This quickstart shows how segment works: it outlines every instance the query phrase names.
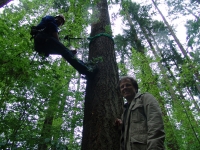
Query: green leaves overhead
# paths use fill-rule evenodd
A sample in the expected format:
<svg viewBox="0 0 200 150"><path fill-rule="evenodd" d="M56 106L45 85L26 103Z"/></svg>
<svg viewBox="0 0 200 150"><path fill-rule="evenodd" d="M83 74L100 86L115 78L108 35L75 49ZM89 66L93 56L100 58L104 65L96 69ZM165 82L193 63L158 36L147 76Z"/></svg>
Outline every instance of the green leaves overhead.
<svg viewBox="0 0 200 150"><path fill-rule="evenodd" d="M76 110L72 101L75 99L70 96L72 92L69 86L72 77L75 77L75 70L64 60L60 57L56 58L52 57L44 59L37 54L33 49L33 43L30 39L30 27L37 24L44 15L51 14L53 15L58 13L58 9L53 11L53 1L35 1L21 1L17 7L13 5L6 7L0 16L1 17L0 22L0 46L0 61L1 65L0 72L0 109L1 113L0 134L0 146L3 150L5 148L14 149L18 147L22 149L33 149L38 146L41 146L36 144L40 143L41 145L46 144L51 147L56 147L62 149L67 147L65 142L72 138L73 143L81 138L73 139L74 133L69 137L70 130L76 129L77 124L82 125L78 122L74 122L75 126L71 129L66 127L71 124L72 112L80 111L83 109ZM67 34L67 30L73 32L74 37L84 34L84 20L80 15L80 11L76 16L72 21L70 17L68 17L66 25L61 33L61 37ZM48 128L52 131L47 134L46 129L47 126L45 120L52 121L52 125ZM82 94L79 98L79 100L82 107ZM74 26L70 28L70 22L74 24ZM80 143L75 145L79 147ZM70 14L74 13L69 10ZM52 140L51 135L55 138ZM73 23L78 19L78 22ZM64 122L68 122L68 125ZM83 47L79 44L81 48Z"/></svg>
<svg viewBox="0 0 200 150"><path fill-rule="evenodd" d="M97 1L79 0L20 0L18 5L11 5L5 6L0 14L0 113L0 149L37 149L46 145L46 149L75 149L79 150L81 146L83 115L85 87L86 81L81 79L78 73L62 58L57 56L52 56L48 58L41 58L33 49L33 43L30 39L30 27L39 23L40 19L46 15L52 15L63 14L66 18L66 23L61 29L60 34L61 40L66 45L70 43L62 39L67 35L74 38L85 38L83 39L71 42L69 46L78 49L78 57L87 60L87 56L89 44L86 40L89 36L88 27L91 23L100 21L98 18L92 18L91 12ZM156 4L163 13L163 4L167 10L168 16L165 15L170 26L167 26L165 22L159 17L157 12L151 1L140 1L140 4L129 1L117 1L121 6L121 11L119 13L123 19L124 30L122 35L117 35L114 40L116 57L120 76L129 75L134 76L139 82L141 92L149 92L156 96L163 111L163 117L165 121L166 143L167 149L195 150L199 148L199 138L200 134L199 123L199 116L200 112L199 105L200 82L199 75L200 66L199 39L199 0L188 2L182 0L176 1L177 0L163 1L159 0ZM186 55L189 59L184 56L179 47L170 30L173 30L177 36L175 21L180 18L185 20L179 24L184 24L186 31L186 35L182 35L186 41L181 41L181 44L186 51ZM97 60L101 64L107 60L97 56ZM110 27L106 25L106 32L111 33ZM110 1L111 6L115 1Z"/></svg>
<svg viewBox="0 0 200 150"><path fill-rule="evenodd" d="M165 17L161 12L163 21L157 20L158 16L151 16L159 13L150 13L154 11L150 3L141 3L139 4L128 1L124 1L121 5L122 7L121 14L126 25L125 29L123 31L123 35L119 35L115 38L117 54L118 54L120 74L125 75L127 74L135 77L139 82L140 91L145 92L147 91L156 96L162 109L165 122L166 138L166 147L169 149L196 149L199 145L199 118L198 116L200 112L198 99L200 91L199 86L199 58L198 54L199 40L198 33L199 35L197 16L195 15L199 11L188 11L192 8L199 7L198 5L181 2L180 6L175 4L181 1L170 1L172 5L168 6L170 15L167 19L171 21L167 22ZM175 26L173 23L172 19L179 18L175 13L181 13L183 20L190 20L186 22L189 43L188 48L186 42L182 44L180 42L176 35ZM156 1L155 7L159 7L161 11L165 8L161 7L162 1ZM188 13L193 15L193 19L187 17ZM182 13L182 9L187 10L187 13ZM182 7L171 10L175 6ZM192 142L193 145L185 144ZM191 53L187 53L185 49L186 49Z"/></svg>

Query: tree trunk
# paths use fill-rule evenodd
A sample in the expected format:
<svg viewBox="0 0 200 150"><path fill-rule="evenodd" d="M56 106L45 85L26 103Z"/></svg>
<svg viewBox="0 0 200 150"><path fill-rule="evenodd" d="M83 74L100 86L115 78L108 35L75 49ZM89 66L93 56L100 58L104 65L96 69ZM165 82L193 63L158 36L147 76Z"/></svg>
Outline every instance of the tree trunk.
<svg viewBox="0 0 200 150"><path fill-rule="evenodd" d="M199 20L199 16L195 15L191 10L185 7L184 9L185 9L198 20Z"/></svg>
<svg viewBox="0 0 200 150"><path fill-rule="evenodd" d="M53 133L52 130L53 122L56 115L57 114L59 114L58 108L60 111L65 109L63 108L65 107L59 107L59 102L65 98L63 96L61 99L62 90L60 90L61 87L64 88L62 83L60 83L61 79L60 81L58 77L56 82L55 80L53 85L52 83L52 89L53 93L51 95L48 99L49 99L48 105L49 105L45 113L46 116L45 117L43 125L41 131L41 135L39 141L40 139L38 146L38 150L47 150L51 145L51 149L54 149L54 147L51 142L53 138L56 140L57 140L59 136L58 137L57 133ZM69 84L69 82L67 82L66 86L70 85ZM60 127L58 126L59 129L63 127L61 127L62 123L61 125L60 123ZM60 117L62 115L57 115L58 118L58 116ZM70 79L69 80L70 82Z"/></svg>
<svg viewBox="0 0 200 150"><path fill-rule="evenodd" d="M111 38L110 21L108 10L107 0L99 0L96 6L95 13L97 21L91 25L91 37L93 37L89 46L89 59L94 59L100 57L103 61L98 64L98 72L94 79L89 79L87 82L85 101L85 105L83 127L82 150L118 150L120 147L120 135L117 128L113 125L116 118L120 118L122 111L122 106L123 102L121 98L119 98L117 89L116 88L118 81L118 70L117 66L113 39Z"/></svg>
<svg viewBox="0 0 200 150"><path fill-rule="evenodd" d="M183 105L183 109L185 113L192 130L198 142L199 142L199 139L198 139L194 128L190 120L188 115L187 110L190 110L190 108L185 105L183 101L186 101L184 96L183 95L182 91L178 88L177 89L178 93L179 92L179 97L182 97L180 98L182 99L178 98L178 95L175 94L175 92L172 87L171 83L168 78L166 74L167 71L165 69L159 61L158 64L161 70L163 76L166 82L167 86L169 89L170 95L172 99L172 102L176 103ZM172 139L173 140L169 141L168 147L174 150L177 149L179 149L179 147L177 143L176 139L171 138L176 136L172 135L170 135L170 139ZM145 37L146 37L149 44L155 56L158 57L158 55L155 50L152 44L145 31L145 29L142 29L142 30L144 33ZM191 93L188 94L192 96L191 97L198 112L199 112L199 108ZM196 121L193 116L192 113L190 118L191 118L193 122L197 122ZM176 82L176 80L173 81ZM176 85L178 84L176 83L175 83ZM184 107L186 106L187 108ZM158 48L158 45L157 46Z"/></svg>
<svg viewBox="0 0 200 150"><path fill-rule="evenodd" d="M180 88L181 87L177 87L178 84L177 81L174 76L170 68L169 66L168 70L172 79L173 79L174 84L176 85L176 89L179 94L177 95L176 96L173 90L173 93L174 96L171 95L172 93L171 93L173 89L171 86L169 88L172 90L169 90L170 94L172 98L173 110L174 111L176 112L177 111L176 108L181 105L182 105L181 110L184 112L187 119L188 120L184 120L184 122L187 121L189 121L184 124L187 124L188 128L184 130L190 131L191 129L193 133L193 134L196 139L193 140L196 141L199 143L200 143L200 141L195 130L195 128L192 122L196 125L196 129L199 126L197 121L196 121L188 104L186 104L187 102L183 93ZM186 91L191 98L196 109L199 113L199 107L194 98L189 88L190 87L186 87ZM170 142L169 143L172 147L169 148L175 149L175 147L174 147L175 145L177 150L177 148L180 149L176 145L177 142L173 140ZM155 44L156 44L157 49L160 49L157 44L152 34L150 34L153 39ZM177 70L181 71L178 68L180 67L177 67ZM174 117L180 119L180 117L176 117L178 116ZM165 61L166 66L168 66ZM160 51L162 50L158 50ZM178 106L176 106L177 104ZM175 143L173 143L174 141ZM173 99L174 98L176 99ZM191 140L192 142L192 139Z"/></svg>
<svg viewBox="0 0 200 150"><path fill-rule="evenodd" d="M187 58L189 61L189 58L186 51L183 47L179 40L175 34L173 30L165 18L162 13L157 6L157 4L153 1L155 0L152 0L152 2L157 10L161 16L163 20L167 26L170 32L177 44L185 58Z"/></svg>
<svg viewBox="0 0 200 150"><path fill-rule="evenodd" d="M164 101L162 97L160 96L158 87L156 86L157 84L154 78L153 74L152 72L150 76L152 77L149 81L153 82L151 83L155 82L154 84L148 83L147 82L147 86L151 86L149 87L149 91L153 89L156 89L156 94L154 91L154 96L155 94L157 98L162 110L163 114L164 118L165 117L164 121L165 125L165 128L170 129L173 131L173 127L168 116L167 117L167 112L165 108L165 105L163 101ZM171 132L169 137L167 139L166 143L167 147L174 150L178 150L179 148L177 147L179 147L176 141L176 138L173 132ZM142 50L141 48L142 48L141 44L142 45L141 41L139 40L135 29L133 29L135 32L135 40L138 48L140 49L139 52L143 54L145 58L145 56L144 51L144 46ZM133 24L132 23L131 19L128 13L129 12L126 12L126 16L129 23L132 28L134 28ZM148 70L151 70L150 66L146 66L144 70L146 70L148 67ZM173 98L176 99L175 93L172 94ZM159 64L161 71L164 71L162 67ZM154 48L152 44L150 43L149 43L151 47L152 49ZM146 37L148 41L149 42L151 40ZM142 63L145 64L147 64L147 62ZM170 82L167 82L167 84L170 84ZM143 82L145 81L140 81ZM147 59L143 59L145 60Z"/></svg>
<svg viewBox="0 0 200 150"><path fill-rule="evenodd" d="M70 128L71 129L69 135L69 141L68 148L70 149L74 149L75 136L75 132L74 132L76 127L77 119L78 119L77 116L77 111L78 110L74 109L71 115L72 115L71 121ZM81 98L79 94L80 94L80 83L81 85L80 81L80 77L81 78L79 74L78 79L78 80L76 84L77 84L76 94L75 98L76 96L76 99L74 103L74 107L73 105L74 108L78 108L78 102Z"/></svg>
<svg viewBox="0 0 200 150"><path fill-rule="evenodd" d="M63 82L59 82L59 83L63 83L62 84L57 85L58 89L62 89L62 92L61 91L60 94L62 93L62 96L61 95L58 103L58 107L56 108L60 109L56 111L55 114L56 114L53 121L52 126L54 126L54 127L53 131L54 131L52 134L53 143L55 143L56 144L51 144L51 148L48 149L54 150L58 150L60 148L56 147L58 146L57 141L59 141L60 137L62 137L64 135L63 130L63 123L67 122L66 121L66 120L62 118L67 117L62 113L65 113L65 109L67 109L65 107L67 106L66 101L66 97L70 95L69 94L68 92L64 92L64 91L68 91L69 89L69 84L71 80L71 77L68 78L64 80L68 81L66 82L68 83ZM62 147L62 150L66 150L68 149L68 145L64 146L66 147ZM59 95L57 92L56 95ZM56 127L53 125L55 125L56 122ZM59 124L58 122L57 120L59 120ZM62 62L66 63L65 61ZM66 129L65 132L67 132ZM59 90L54 90L57 91ZM74 73L75 75L75 72Z"/></svg>
<svg viewBox="0 0 200 150"><path fill-rule="evenodd" d="M48 146L49 143L50 145L51 135L51 131L53 120L53 115L51 111L48 111L47 115L46 115L42 130L40 140L41 138L41 140L38 146L38 150L47 150Z"/></svg>

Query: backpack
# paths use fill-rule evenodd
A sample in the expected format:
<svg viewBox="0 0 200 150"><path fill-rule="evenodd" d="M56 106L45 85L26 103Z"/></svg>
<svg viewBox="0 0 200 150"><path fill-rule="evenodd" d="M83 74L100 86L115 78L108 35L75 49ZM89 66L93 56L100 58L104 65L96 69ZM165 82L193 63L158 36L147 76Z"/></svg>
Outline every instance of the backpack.
<svg viewBox="0 0 200 150"><path fill-rule="evenodd" d="M38 30L36 26L31 26L31 30L30 33L31 37L30 40L31 40L41 31L39 30Z"/></svg>
<svg viewBox="0 0 200 150"><path fill-rule="evenodd" d="M37 29L37 26L31 26L31 30L30 33L31 37L30 40L31 40L39 33L45 30L46 27L42 29Z"/></svg>

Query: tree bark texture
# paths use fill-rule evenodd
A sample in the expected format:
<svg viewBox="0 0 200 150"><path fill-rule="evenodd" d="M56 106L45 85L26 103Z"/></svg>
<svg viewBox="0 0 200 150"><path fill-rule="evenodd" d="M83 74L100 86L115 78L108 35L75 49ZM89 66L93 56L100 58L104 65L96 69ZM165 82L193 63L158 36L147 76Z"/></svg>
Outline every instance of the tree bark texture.
<svg viewBox="0 0 200 150"><path fill-rule="evenodd" d="M95 78L87 81L85 104L84 116L83 127L82 150L118 150L120 147L120 133L118 129L114 125L115 118L121 118L123 100L119 97L118 92L116 87L118 82L118 70L117 66L115 53L114 48L114 43L112 38L107 36L98 36L91 41L89 47L89 59L101 57L103 61L97 64L99 70ZM91 38L102 33L109 33L107 29L110 27L110 20L108 10L108 5L106 0L99 0L97 6L95 10L98 13L95 13L96 17L98 18L96 22L92 24L91 29Z"/></svg>

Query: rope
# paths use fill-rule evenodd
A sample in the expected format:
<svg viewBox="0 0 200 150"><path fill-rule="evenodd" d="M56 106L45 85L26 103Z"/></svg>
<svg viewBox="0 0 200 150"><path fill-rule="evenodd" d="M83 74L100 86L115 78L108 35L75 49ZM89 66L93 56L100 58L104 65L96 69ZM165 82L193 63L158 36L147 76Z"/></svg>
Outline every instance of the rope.
<svg viewBox="0 0 200 150"><path fill-rule="evenodd" d="M105 36L113 40L114 41L111 35L110 35L106 33L101 33L99 34L98 34L92 37L87 38L90 42L94 40L96 38L100 37L101 36Z"/></svg>

